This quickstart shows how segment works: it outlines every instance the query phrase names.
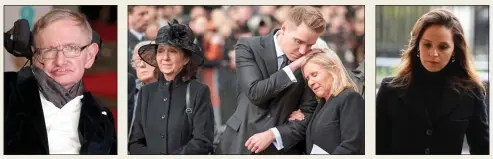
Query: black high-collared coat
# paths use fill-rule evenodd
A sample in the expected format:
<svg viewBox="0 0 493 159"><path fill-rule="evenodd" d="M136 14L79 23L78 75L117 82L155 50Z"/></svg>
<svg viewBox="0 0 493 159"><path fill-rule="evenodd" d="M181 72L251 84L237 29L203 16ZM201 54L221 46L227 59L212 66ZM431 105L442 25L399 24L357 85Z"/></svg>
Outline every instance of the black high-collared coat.
<svg viewBox="0 0 493 159"><path fill-rule="evenodd" d="M8 72L4 73L5 80L4 85L5 94L4 95L4 102L5 106L4 113L4 154L10 155L25 154L41 155L45 154L49 154L49 149L47 133L43 111L37 82L32 73L31 69L27 67L18 72ZM117 155L117 142L113 116L107 108L99 105L91 94L87 92L83 96L79 126L79 135L81 142L81 147L80 154L109 155Z"/></svg>
<svg viewBox="0 0 493 159"><path fill-rule="evenodd" d="M431 106L437 109L435 111L425 106L431 102L423 98L426 91L432 91L428 89L419 89L419 87L412 86L408 88L396 88L388 85L393 78L387 78L383 80L376 97L376 155L390 154L413 155L436 154L445 155L461 154L465 137L466 135L471 154L489 154L489 119L487 110L484 102L484 98L478 90L473 90L469 92L463 92L459 93L445 86L441 94L436 94L436 97L440 99L437 104Z"/></svg>
<svg viewBox="0 0 493 159"><path fill-rule="evenodd" d="M172 155L174 154L187 155L199 154L206 155L212 152L213 148L214 126L214 119L209 89L206 85L195 80L190 80L186 81L180 80L166 81L161 74L158 81L144 86L139 94L133 129L129 142L129 150L130 154L135 154L148 155L153 154ZM186 113L186 94L187 84L190 84L190 103L193 108L191 115L191 123ZM181 79L181 73L175 79Z"/></svg>

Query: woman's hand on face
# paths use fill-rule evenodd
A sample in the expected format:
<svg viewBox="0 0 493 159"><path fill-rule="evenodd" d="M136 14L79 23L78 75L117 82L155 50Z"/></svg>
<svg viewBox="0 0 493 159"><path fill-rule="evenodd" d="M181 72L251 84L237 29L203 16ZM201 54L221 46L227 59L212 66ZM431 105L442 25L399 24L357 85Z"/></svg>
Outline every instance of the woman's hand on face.
<svg viewBox="0 0 493 159"><path fill-rule="evenodd" d="M304 116L303 112L299 109L295 111L294 111L290 114L290 118L288 119L289 121L298 120L304 120Z"/></svg>

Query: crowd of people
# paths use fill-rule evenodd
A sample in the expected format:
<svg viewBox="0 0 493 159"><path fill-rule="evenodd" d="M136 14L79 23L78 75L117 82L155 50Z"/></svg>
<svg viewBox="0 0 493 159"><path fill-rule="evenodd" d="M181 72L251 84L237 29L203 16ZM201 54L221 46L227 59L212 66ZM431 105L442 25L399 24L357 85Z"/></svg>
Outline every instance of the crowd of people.
<svg viewBox="0 0 493 159"><path fill-rule="evenodd" d="M129 154L341 154L364 154L364 68L362 46L358 46L358 35L363 38L364 20L350 15L363 15L362 7L276 6L240 6L207 8L209 7L191 6L188 14L184 14L188 8L173 6L129 6L129 48L130 68L128 76L129 136Z"/></svg>
<svg viewBox="0 0 493 159"><path fill-rule="evenodd" d="M201 47L205 60L199 71L199 79L210 87L212 102L216 115L216 121L219 125L223 125L236 108L236 87L235 45L240 37L264 36L270 34L274 29L279 28L286 19L287 13L294 6L129 6L128 10L129 20L128 48L129 54L129 72L133 77L129 79L136 79L137 75L131 61L135 47L139 42L155 40L159 28L167 25L175 19L182 24L188 24L196 36L195 42ZM320 10L327 25L326 30L320 37L331 49L335 51L348 70L355 70L364 59L364 6L314 6Z"/></svg>

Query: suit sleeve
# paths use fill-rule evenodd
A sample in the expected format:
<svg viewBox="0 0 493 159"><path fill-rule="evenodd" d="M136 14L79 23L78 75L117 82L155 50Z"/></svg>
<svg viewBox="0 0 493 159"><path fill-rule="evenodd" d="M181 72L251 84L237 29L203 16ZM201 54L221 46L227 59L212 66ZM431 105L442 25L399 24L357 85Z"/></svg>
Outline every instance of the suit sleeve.
<svg viewBox="0 0 493 159"><path fill-rule="evenodd" d="M305 139L306 129L312 117L314 111L315 111L317 104L314 93L307 87L306 87L304 91L300 108L304 115L304 120L296 120L288 122L285 124L276 127L278 130L282 139L283 149L288 150L292 148Z"/></svg>
<svg viewBox="0 0 493 159"><path fill-rule="evenodd" d="M240 88L245 94L252 103L260 107L264 108L268 106L266 103L294 82L290 80L286 72L282 70L280 70L273 74L269 77L265 79L263 78L259 67L256 62L257 62L251 47L246 39L240 38L237 45L235 50L236 54L236 67L238 80ZM268 53L266 52L261 54Z"/></svg>
<svg viewBox="0 0 493 159"><path fill-rule="evenodd" d="M386 80L383 80L376 96L376 140L375 138L376 144L376 154L378 155L389 154L391 153L391 142L390 138L391 128L391 121L389 112L389 108L387 100L388 96L387 95L387 87Z"/></svg>
<svg viewBox="0 0 493 159"><path fill-rule="evenodd" d="M193 117L193 123L192 138L186 145L182 147L178 150L172 153L178 155L206 155L213 151L214 126L214 118L209 88L205 85L195 97L196 101L195 102Z"/></svg>
<svg viewBox="0 0 493 159"><path fill-rule="evenodd" d="M474 106L474 113L470 121L469 126L466 133L467 140L470 148L470 154L475 155L489 155L489 119L484 98L486 97L480 93L480 97L476 98ZM478 91L479 92L483 91Z"/></svg>
<svg viewBox="0 0 493 159"><path fill-rule="evenodd" d="M338 154L342 155L355 154L364 154L365 118L364 101L360 94L356 92L351 92L348 96L340 108L340 121L341 139L341 143L336 147L332 153L334 155Z"/></svg>
<svg viewBox="0 0 493 159"><path fill-rule="evenodd" d="M152 154L148 149L144 132L143 127L144 124L142 120L142 114L143 106L144 106L148 107L142 102L144 101L143 97L148 97L147 95L143 95L148 91L145 91L145 87L143 87L138 97L137 108L135 114L135 118L134 123L129 141L129 152L130 154L143 155L147 155Z"/></svg>

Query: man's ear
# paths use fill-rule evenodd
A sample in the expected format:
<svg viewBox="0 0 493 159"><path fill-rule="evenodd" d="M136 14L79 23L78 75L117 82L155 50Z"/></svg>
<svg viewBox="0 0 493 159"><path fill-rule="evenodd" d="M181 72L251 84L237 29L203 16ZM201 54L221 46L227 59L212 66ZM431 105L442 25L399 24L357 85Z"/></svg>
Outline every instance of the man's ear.
<svg viewBox="0 0 493 159"><path fill-rule="evenodd" d="M96 56L99 50L99 46L95 43L93 43L88 47L87 48L88 56L87 56L85 60L86 60L86 62L84 66L87 69L91 68L94 63L95 59Z"/></svg>

